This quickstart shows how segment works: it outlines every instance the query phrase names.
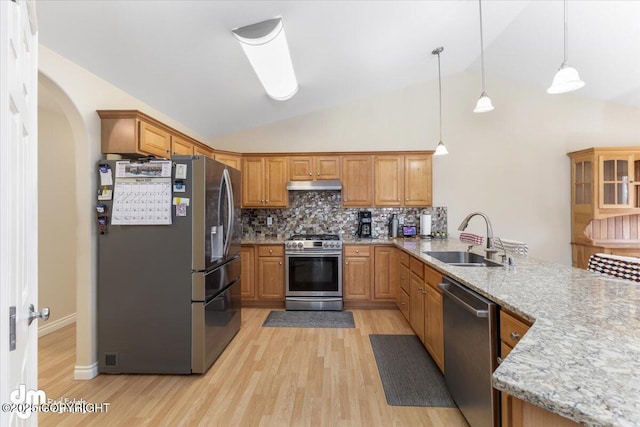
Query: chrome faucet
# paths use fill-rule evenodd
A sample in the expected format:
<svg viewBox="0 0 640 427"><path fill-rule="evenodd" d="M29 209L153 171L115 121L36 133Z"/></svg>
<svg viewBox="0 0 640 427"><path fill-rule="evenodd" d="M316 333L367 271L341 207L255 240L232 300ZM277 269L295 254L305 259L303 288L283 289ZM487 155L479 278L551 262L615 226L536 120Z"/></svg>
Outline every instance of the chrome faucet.
<svg viewBox="0 0 640 427"><path fill-rule="evenodd" d="M459 231L464 231L467 227L471 218L475 216L481 216L485 220L487 229L487 241L485 250L487 259L494 259L497 252L498 252L493 243L494 238L493 231L490 221L487 215L481 212L473 212L468 215L462 222L458 228Z"/></svg>

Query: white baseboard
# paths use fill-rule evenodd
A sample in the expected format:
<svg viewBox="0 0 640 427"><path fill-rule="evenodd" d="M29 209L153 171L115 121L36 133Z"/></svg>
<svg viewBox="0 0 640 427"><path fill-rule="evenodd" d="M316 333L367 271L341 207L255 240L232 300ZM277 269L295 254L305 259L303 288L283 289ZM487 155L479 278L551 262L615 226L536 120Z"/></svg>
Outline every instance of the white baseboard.
<svg viewBox="0 0 640 427"><path fill-rule="evenodd" d="M38 329L38 336L41 337L46 335L55 331L71 324L75 323L76 319L76 312L51 322L44 322Z"/></svg>
<svg viewBox="0 0 640 427"><path fill-rule="evenodd" d="M94 362L93 364L89 365L82 366L80 365L76 365L74 371L74 380L90 380L94 378L98 375L98 362Z"/></svg>

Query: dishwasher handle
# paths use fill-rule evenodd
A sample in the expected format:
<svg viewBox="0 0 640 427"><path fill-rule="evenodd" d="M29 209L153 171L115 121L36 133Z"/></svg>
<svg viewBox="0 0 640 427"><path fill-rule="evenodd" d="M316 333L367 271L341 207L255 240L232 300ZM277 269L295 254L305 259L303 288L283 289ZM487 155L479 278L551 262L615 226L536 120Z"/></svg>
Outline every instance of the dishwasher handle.
<svg viewBox="0 0 640 427"><path fill-rule="evenodd" d="M437 286L443 291L443 293L471 313L475 315L476 317L481 318L487 318L489 314L489 310L479 310L471 306L450 291L449 288L450 284L446 283L441 283Z"/></svg>

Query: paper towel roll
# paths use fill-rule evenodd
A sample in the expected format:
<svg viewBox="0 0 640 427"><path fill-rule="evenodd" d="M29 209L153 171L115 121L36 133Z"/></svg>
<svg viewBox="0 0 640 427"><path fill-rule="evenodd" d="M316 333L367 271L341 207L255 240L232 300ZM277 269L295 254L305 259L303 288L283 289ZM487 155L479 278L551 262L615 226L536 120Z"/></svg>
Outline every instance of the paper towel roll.
<svg viewBox="0 0 640 427"><path fill-rule="evenodd" d="M427 214L421 214L420 217L420 235L423 236L427 236L431 234L431 215Z"/></svg>

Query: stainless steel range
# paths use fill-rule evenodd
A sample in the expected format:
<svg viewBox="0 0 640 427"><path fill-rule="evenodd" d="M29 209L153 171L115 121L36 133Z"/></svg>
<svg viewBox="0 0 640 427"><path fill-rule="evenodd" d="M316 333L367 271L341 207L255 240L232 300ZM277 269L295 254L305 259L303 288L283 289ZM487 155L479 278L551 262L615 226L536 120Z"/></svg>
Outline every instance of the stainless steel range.
<svg viewBox="0 0 640 427"><path fill-rule="evenodd" d="M321 235L293 235L289 240L285 241L285 254L286 310L342 310L343 305L342 270L342 242L338 235L325 234Z"/></svg>

